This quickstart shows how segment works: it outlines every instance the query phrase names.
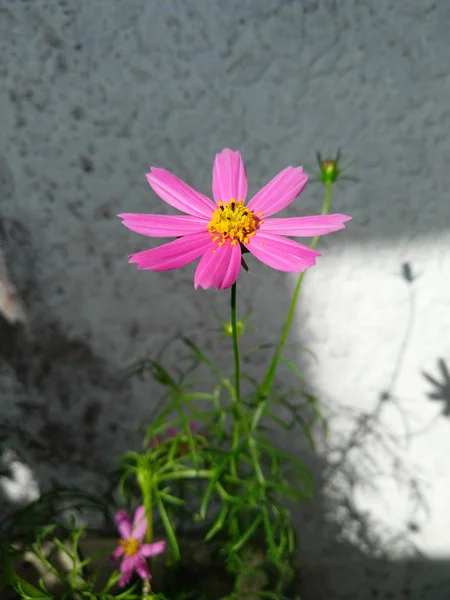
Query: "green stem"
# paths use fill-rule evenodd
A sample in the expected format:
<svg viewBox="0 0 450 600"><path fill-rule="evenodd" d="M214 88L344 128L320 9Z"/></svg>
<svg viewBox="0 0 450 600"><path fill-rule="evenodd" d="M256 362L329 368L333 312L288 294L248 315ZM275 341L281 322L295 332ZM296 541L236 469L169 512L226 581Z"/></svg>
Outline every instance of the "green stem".
<svg viewBox="0 0 450 600"><path fill-rule="evenodd" d="M233 454L239 444L240 430L240 426L242 419L242 409L240 405L240 362L238 338L237 325L236 305L237 291L237 285L235 281L232 287L231 292L231 320L235 375L235 388L233 396L233 406L235 418L233 425L232 440L232 448ZM233 456L231 462L231 472L233 476L237 477L237 466L235 458Z"/></svg>
<svg viewBox="0 0 450 600"><path fill-rule="evenodd" d="M240 399L240 362L239 349L237 327L236 302L237 294L237 285L238 284L234 283L231 290L231 323L232 329L233 351L234 355L235 377L235 383L236 399L238 403Z"/></svg>
<svg viewBox="0 0 450 600"><path fill-rule="evenodd" d="M137 477L138 482L141 489L144 507L145 507L145 514L147 519L146 542L151 543L153 539L153 515L151 481L151 475L149 472L149 466L145 464L141 464L138 468Z"/></svg>
<svg viewBox="0 0 450 600"><path fill-rule="evenodd" d="M146 543L152 543L153 539L153 517L152 494L152 477L150 469L150 465L145 462L139 465L137 472L137 477L138 483L141 489L146 519L147 517L147 527L145 535L145 539ZM146 579L143 584L143 598L149 598L151 593L150 582ZM151 568L151 560L149 557L147 560L150 570Z"/></svg>
<svg viewBox="0 0 450 600"><path fill-rule="evenodd" d="M285 323L283 327L280 339L275 349L273 358L264 379L259 392L260 398L265 399L269 395L276 370L282 351L286 343L290 330L299 296L306 271L300 274L295 287ZM333 182L326 182L325 198L322 210L322 215L328 214L330 206L332 189ZM312 239L311 249L315 249L321 236L317 236Z"/></svg>
<svg viewBox="0 0 450 600"><path fill-rule="evenodd" d="M144 579L143 582L142 593L143 591L143 597L144 599L151 598L151 587L149 579Z"/></svg>
<svg viewBox="0 0 450 600"><path fill-rule="evenodd" d="M260 464L257 447L254 440L252 439L250 430L240 400L240 362L238 338L236 309L237 286L235 282L232 287L231 292L231 319L233 346L235 369L235 389L234 407L235 422L233 423L232 448L233 456L239 444L240 433L243 426L246 437L254 469L259 483L264 486L264 478ZM231 472L232 476L237 477L237 465L234 455L231 461Z"/></svg>
<svg viewBox="0 0 450 600"><path fill-rule="evenodd" d="M146 539L147 543L151 543L153 539L153 519L151 498L151 494L150 492L148 502L146 508L146 512L147 520L148 524L146 534Z"/></svg>

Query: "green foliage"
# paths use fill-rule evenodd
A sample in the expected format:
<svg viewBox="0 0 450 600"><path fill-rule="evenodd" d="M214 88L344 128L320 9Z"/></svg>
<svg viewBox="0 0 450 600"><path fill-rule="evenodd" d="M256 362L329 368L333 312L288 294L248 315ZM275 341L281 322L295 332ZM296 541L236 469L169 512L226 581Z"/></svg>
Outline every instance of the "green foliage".
<svg viewBox="0 0 450 600"><path fill-rule="evenodd" d="M286 389L276 386L268 398L261 399L257 383L248 378L249 392L237 399L237 390L231 379L224 375L191 339L182 338L189 354L184 358L190 373L172 373L161 355L158 361L141 362L137 371L143 377L147 372L165 388L164 400L147 429L142 452L127 453L123 458L120 470L120 490L128 502L141 493L147 509L147 515L162 524L171 548L173 560L181 559L177 530L181 515L202 526L205 542L217 539L221 542L224 562L236 578L236 587L242 576L242 553L253 547L266 547L264 562L276 574L272 579L273 592L280 594L292 577L292 561L295 549L295 538L286 501L297 503L310 499L313 493L313 476L303 463L277 447L272 441L274 436L298 429L313 447L311 428L320 418L316 399L303 391L303 378L293 363L283 359L284 365L293 372L299 383L299 387ZM207 368L216 380L212 393L195 392L190 378L201 365ZM176 429L176 436L167 436L168 429ZM284 417L277 414L277 407L283 407ZM191 430L190 423L196 423L195 432Z"/></svg>
<svg viewBox="0 0 450 600"><path fill-rule="evenodd" d="M293 576L292 561L295 549L295 537L286 503L290 501L297 503L311 498L313 491L313 477L305 465L276 446L272 440L277 434L299 429L313 447L311 428L318 419L317 400L303 391L303 379L294 364L282 359L282 364L293 373L299 384L288 389L276 384L269 397L261 398L257 382L243 372L248 390L238 398L234 382L221 372L191 339L182 338L187 353L174 370L164 362L164 351L157 360L145 359L128 370L127 376L153 377L163 388L163 398L145 432L142 451L127 451L113 475L118 489L127 505L144 502L152 538L153 530L164 531L170 548L169 561L173 566L182 559L179 536L180 526L190 521L203 531L205 544L218 543L222 562L234 582L234 591L228 598L241 598L248 581L264 579L264 586L256 594L262 598L279 598ZM75 490L52 491L0 523L3 541L1 571L4 584L13 588L23 600L37 598L48 600L55 598L53 590L57 582L59 598L67 598L108 600L114 598L131 599L143 597L137 582L125 590L116 588L120 573L114 572L102 589L98 589L97 576L90 567L93 557L82 557L78 542L86 532L84 527L76 527L74 519L68 528L62 516L96 510L106 524L112 522L113 497L103 499ZM44 576L34 585L14 570L14 559L26 555L33 558L51 578L52 586L50 590ZM202 365L217 379L211 392L197 391L198 385L194 378ZM263 549L263 565L248 566L246 558L253 548ZM56 552L67 558L65 571L53 560ZM174 600L191 594L177 590ZM19 546L7 542L12 539L21 541ZM278 407L284 408L280 417Z"/></svg>
<svg viewBox="0 0 450 600"><path fill-rule="evenodd" d="M137 600L142 598L142 594L136 592L137 588L136 584L125 591L118 593L114 589L120 577L120 573L114 572L99 589L96 574L90 571L90 566L95 557L91 556L84 558L79 545L80 539L85 533L87 527L77 527L73 518L67 530L56 524L45 527L33 527L32 532L33 543L7 544L5 540L2 545L0 571L2 584L7 588L13 588L18 595L25 600L52 600L56 598L63 600L109 600L116 598L127 600ZM34 566L38 576L37 582L33 585L16 571L17 558Z"/></svg>

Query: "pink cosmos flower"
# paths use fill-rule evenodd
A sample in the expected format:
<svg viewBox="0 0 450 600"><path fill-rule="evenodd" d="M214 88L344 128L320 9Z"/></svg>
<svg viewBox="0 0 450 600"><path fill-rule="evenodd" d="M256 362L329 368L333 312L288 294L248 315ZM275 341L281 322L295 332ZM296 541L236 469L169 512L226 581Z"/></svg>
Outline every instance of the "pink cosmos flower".
<svg viewBox="0 0 450 600"><path fill-rule="evenodd" d="M244 163L239 152L225 149L215 157L213 170L212 191L215 202L192 188L166 170L153 167L147 177L149 184L162 200L186 214L182 215L120 214L124 225L133 231L151 237L177 237L177 239L158 247L131 255L130 262L137 264L139 269L162 271L180 268L201 257L195 273L194 286L206 289L213 286L220 290L232 287L239 275L244 248L268 266L286 272L301 272L315 264L315 258L321 254L284 236L308 237L327 234L341 229L351 217L340 214L321 216L278 218L268 218L291 204L306 186L307 177L302 168L289 166L282 171L245 204L247 193L247 178Z"/></svg>
<svg viewBox="0 0 450 600"><path fill-rule="evenodd" d="M120 510L116 513L115 518L116 525L121 537L121 539L118 546L111 556L111 560L116 560L123 555L123 557L120 568L122 575L119 581L121 587L125 586L130 580L135 569L141 579L149 579L151 576L145 559L159 554L165 551L165 542L161 541L149 544L142 543L147 529L147 520L145 516L145 509L143 505L136 509L132 524L125 510Z"/></svg>

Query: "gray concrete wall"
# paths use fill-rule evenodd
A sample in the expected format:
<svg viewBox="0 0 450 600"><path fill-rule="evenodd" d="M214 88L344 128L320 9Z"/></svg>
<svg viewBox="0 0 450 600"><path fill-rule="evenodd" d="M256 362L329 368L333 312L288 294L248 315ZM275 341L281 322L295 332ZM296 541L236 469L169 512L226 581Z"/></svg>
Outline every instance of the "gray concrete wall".
<svg viewBox="0 0 450 600"><path fill-rule="evenodd" d="M165 167L209 195L213 155L226 146L242 150L253 192L289 163L314 168L315 150L333 154L338 147L357 163L350 170L360 181L337 186L332 210L354 215L349 228L322 241L323 258L308 277L293 336L311 346L321 358L317 365L298 359L333 419L332 436L323 447L325 482L316 527L322 527L325 513L333 524L319 537L314 530L306 536L307 562L322 584L330 563L330 593L342 584L350 546L361 545L361 527L371 528L390 551L394 544L378 530L396 531L431 556L448 556L449 422L441 412L448 400L448 387L436 364L439 357L450 361L449 229L450 205L448 186L450 103L450 2L425 0L326 0L241 2L120 0L0 1L0 233L4 264L26 308L27 326L0 323L0 384L3 421L42 490L53 481L101 489L113 456L138 440L137 427L148 419L161 391L156 385L122 382L119 371L131 360L156 350L177 331L194 336L230 369L230 353L211 337L213 310L226 311L227 295L193 290L193 268L165 274L138 272L127 261L127 255L150 244L122 227L115 215L121 212L164 212L167 208L149 188L144 175L151 164ZM259 329L253 341L273 340L278 333L294 281L287 276L251 262L251 272L240 279L241 310L253 309ZM356 431L360 450L343 451L364 413L374 414L384 432L394 429L400 440L384 456L374 436ZM379 582L399 594L405 581L377 575L374 594L359 551L349 571L361 573L357 587L360 598L383 597ZM321 188L311 185L287 214L314 214L321 209ZM408 501L414 476L422 482L433 517L417 510ZM406 413L411 432L425 428L431 435L407 441L397 415ZM426 398L431 388L420 372L432 373L442 384L435 403ZM401 264L408 261L419 276L411 287L401 279ZM37 492L9 483L10 498L17 499ZM388 466L397 458L406 484L397 495L398 472ZM367 454L381 458L375 475L361 459ZM415 588L416 597L430 597L426 575ZM385 390L397 401L378 408L379 394ZM343 519L360 530L341 534ZM420 535L411 538L411 520L419 522ZM261 374L263 359L251 366ZM356 491L351 478L364 482ZM371 526L360 517L368 511Z"/></svg>

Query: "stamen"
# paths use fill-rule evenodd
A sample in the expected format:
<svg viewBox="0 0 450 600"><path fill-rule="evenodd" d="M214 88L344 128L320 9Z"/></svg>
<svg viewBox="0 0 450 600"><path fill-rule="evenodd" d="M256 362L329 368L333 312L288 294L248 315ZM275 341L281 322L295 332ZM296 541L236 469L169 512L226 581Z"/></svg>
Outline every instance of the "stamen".
<svg viewBox="0 0 450 600"><path fill-rule="evenodd" d="M124 553L128 556L133 556L137 554L140 548L141 544L139 541L132 537L128 538L130 539L120 541L120 545L124 548Z"/></svg>
<svg viewBox="0 0 450 600"><path fill-rule="evenodd" d="M256 215L245 206L242 200L237 201L232 199L228 202L218 202L218 209L214 211L213 215L209 224L208 229L212 236L212 242L218 242L218 246L223 246L228 239L233 246L238 243L249 243L250 238L254 236L261 222L259 215Z"/></svg>

